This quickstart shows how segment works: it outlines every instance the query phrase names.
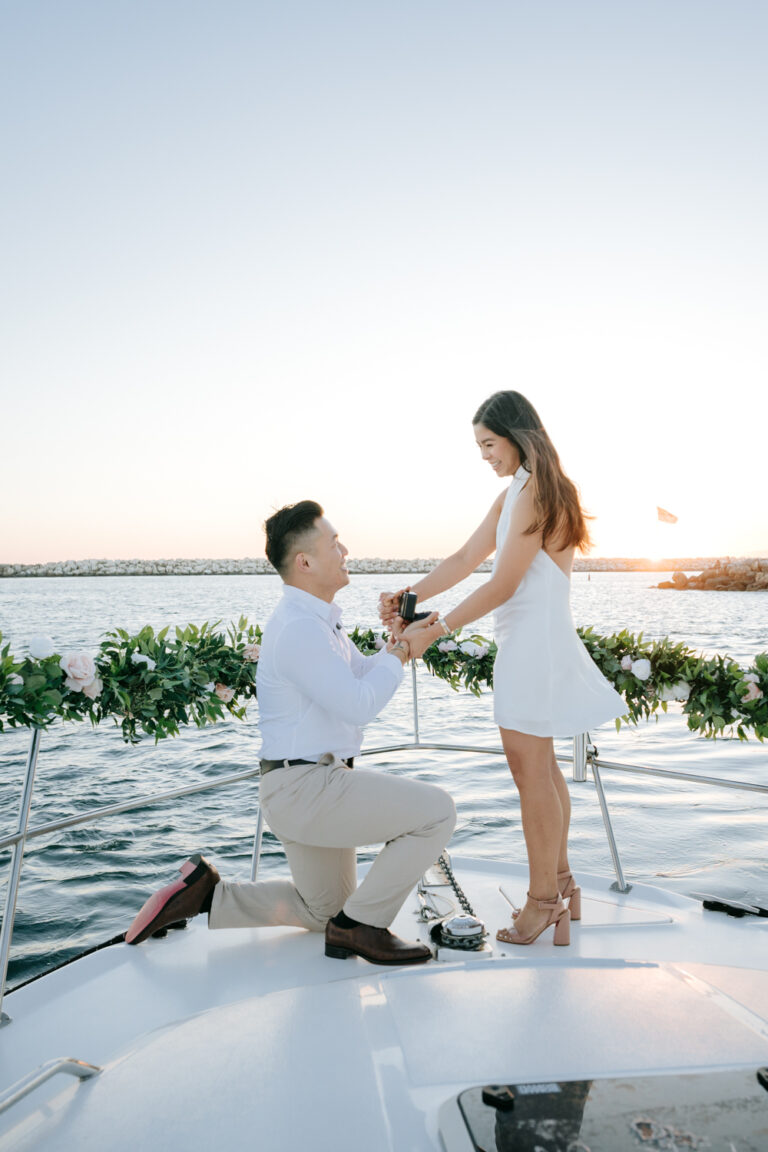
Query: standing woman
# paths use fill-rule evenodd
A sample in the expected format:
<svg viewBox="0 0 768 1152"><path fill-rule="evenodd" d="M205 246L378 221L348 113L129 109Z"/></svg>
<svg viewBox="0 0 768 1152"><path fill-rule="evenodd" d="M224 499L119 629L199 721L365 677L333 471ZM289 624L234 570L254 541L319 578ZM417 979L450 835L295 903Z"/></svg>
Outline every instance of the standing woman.
<svg viewBox="0 0 768 1152"><path fill-rule="evenodd" d="M575 630L569 605L570 577L575 550L589 547L589 535L575 486L564 473L556 451L532 404L517 391L500 391L483 403L473 418L474 434L482 455L499 477L511 477L511 483L467 542L410 589L424 602L467 578L495 549L491 578L428 628L436 640L493 611L498 650L494 667L494 715L512 776L519 792L530 877L528 899L510 926L499 930L496 938L508 944L530 944L548 927L555 925L554 944L568 944L570 919L580 919L580 889L575 885L568 859L570 800L567 785L555 759L553 737L574 736L627 713L624 701L597 669ZM400 592L380 596L380 613L385 624L395 621Z"/></svg>

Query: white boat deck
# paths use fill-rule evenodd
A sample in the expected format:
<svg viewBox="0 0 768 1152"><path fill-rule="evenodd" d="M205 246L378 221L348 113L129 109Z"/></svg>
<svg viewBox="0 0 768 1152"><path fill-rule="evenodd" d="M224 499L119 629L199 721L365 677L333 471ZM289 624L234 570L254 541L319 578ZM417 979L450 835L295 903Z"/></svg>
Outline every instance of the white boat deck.
<svg viewBox="0 0 768 1152"><path fill-rule="evenodd" d="M368 1152L429 1152L443 1148L438 1132L439 1108L471 1085L746 1069L768 1065L768 919L725 917L675 894L638 884L626 895L611 890L609 879L581 875L584 920L571 926L571 947L554 948L551 929L529 948L496 943L494 930L511 919L500 885L519 903L524 895L526 874L517 866L454 857L453 868L468 898L491 932L488 950L477 954L440 949L437 961L415 968L394 969L324 958L322 936L294 929L208 930L202 917L185 929L135 947L119 944L93 953L7 995L4 1007L13 1022L0 1031L0 1092L54 1056L74 1057L103 1067L101 1074L85 1082L58 1075L0 1117L0 1148L90 1152L142 1148L364 1150ZM427 936L429 926L417 923L415 892L392 928L405 937Z"/></svg>

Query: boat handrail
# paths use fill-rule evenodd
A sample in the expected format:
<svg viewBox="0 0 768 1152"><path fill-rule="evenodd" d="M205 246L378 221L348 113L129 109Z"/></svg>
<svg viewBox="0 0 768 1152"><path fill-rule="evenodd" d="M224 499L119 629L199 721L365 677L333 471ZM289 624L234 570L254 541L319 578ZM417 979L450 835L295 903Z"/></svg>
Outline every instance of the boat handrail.
<svg viewBox="0 0 768 1152"><path fill-rule="evenodd" d="M76 816L64 818L28 828L26 834L18 832L0 837L0 851L14 846L23 840L31 841L62 830L95 822L100 819L132 810L151 806L168 800L190 795L245 781L259 775L260 769L256 768L159 793L149 793L121 803L91 809ZM603 760L600 756L590 758L590 767L634 774L647 775L694 784L706 784L730 789L752 791L768 794L768 785L696 774ZM441 751L505 756L502 746L494 747L419 741L362 749L360 757L380 755L404 751ZM556 757L560 763L573 763L573 756L559 752Z"/></svg>
<svg viewBox="0 0 768 1152"><path fill-rule="evenodd" d="M56 1074L63 1073L82 1079L88 1079L100 1073L103 1068L69 1057L67 1058L54 1058L36 1068L0 1094L0 1115Z"/></svg>
<svg viewBox="0 0 768 1152"><path fill-rule="evenodd" d="M0 1026L10 1021L2 1011L2 1006L24 849L27 842L64 829L91 823L103 818L247 780L259 775L259 767L244 771L94 809L84 813L29 828L28 821L41 733L41 729L33 729L16 833L0 837L0 851L10 847L12 855L0 941ZM753 783L601 760L586 733L573 737L573 754L558 753L558 761L572 764L574 781L583 782L588 779L587 768L591 768L616 877L615 888L622 893L631 889L624 877L600 773L602 769L648 775L689 783L768 793L768 785ZM372 756L403 751L445 751L504 756L501 746L464 745L422 741L420 737L416 667L412 661L413 741L363 749L360 756ZM256 879L264 826L263 814L259 806L250 877Z"/></svg>

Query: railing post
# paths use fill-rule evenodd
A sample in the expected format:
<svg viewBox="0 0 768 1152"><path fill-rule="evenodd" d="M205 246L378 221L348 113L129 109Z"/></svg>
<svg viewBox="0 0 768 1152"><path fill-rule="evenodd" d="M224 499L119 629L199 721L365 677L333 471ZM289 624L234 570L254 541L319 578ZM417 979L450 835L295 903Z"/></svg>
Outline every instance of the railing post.
<svg viewBox="0 0 768 1152"><path fill-rule="evenodd" d="M416 671L416 660L411 660L412 682L413 712L414 732L414 742L417 746L420 742L418 703L418 697Z"/></svg>
<svg viewBox="0 0 768 1152"><path fill-rule="evenodd" d="M581 733L573 736L573 752L572 777L575 782L585 782L587 779L587 755L588 733Z"/></svg>
<svg viewBox="0 0 768 1152"><path fill-rule="evenodd" d="M626 882L623 872L606 800L598 767L595 758L591 756L590 761L591 766L609 846L617 879L611 886L614 890L624 893L630 892L632 886Z"/></svg>
<svg viewBox="0 0 768 1152"><path fill-rule="evenodd" d="M2 1011L2 1007L15 914L17 896L25 848L25 840L34 785L34 780L41 734L41 728L33 728L28 756L17 830L20 840L12 846L11 864L0 941L0 1027L9 1023L11 1019Z"/></svg>

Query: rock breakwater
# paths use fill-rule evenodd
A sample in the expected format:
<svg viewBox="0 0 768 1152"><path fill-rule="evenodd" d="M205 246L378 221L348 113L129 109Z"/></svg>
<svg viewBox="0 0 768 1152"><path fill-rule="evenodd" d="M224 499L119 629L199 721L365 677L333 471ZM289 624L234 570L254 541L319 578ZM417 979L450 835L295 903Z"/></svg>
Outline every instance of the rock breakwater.
<svg viewBox="0 0 768 1152"><path fill-rule="evenodd" d="M273 575L275 570L265 558L246 558L232 559L98 559L72 560L35 564L0 564L0 578L139 576L220 575ZM573 569L578 572L681 571L700 571L722 562L703 558L666 560L655 562L640 558L578 558ZM391 559L378 558L349 559L348 564L350 572L355 574L422 573L429 571L439 562L439 558ZM476 571L486 572L491 570L491 560L482 564Z"/></svg>
<svg viewBox="0 0 768 1152"><path fill-rule="evenodd" d="M676 570L671 581L661 581L657 587L666 589L687 590L763 591L768 589L768 558L750 559L726 559L719 560L704 569L699 575L687 576L684 571Z"/></svg>

